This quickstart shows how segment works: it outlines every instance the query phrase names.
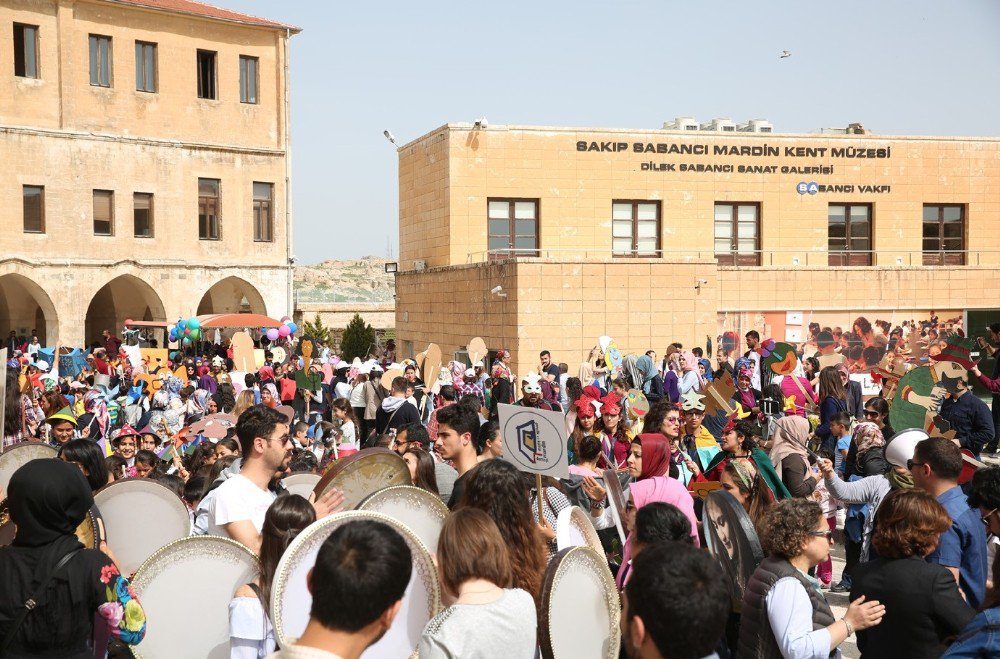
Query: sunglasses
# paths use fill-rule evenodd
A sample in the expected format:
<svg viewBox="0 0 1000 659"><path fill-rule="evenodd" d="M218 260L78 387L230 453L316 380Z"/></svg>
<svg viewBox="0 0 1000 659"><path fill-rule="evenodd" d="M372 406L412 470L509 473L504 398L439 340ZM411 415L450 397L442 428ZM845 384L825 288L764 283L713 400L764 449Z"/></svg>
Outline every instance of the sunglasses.
<svg viewBox="0 0 1000 659"><path fill-rule="evenodd" d="M989 518L991 517L1000 510L1000 508L996 508L985 514L981 516L981 520L984 525L989 525Z"/></svg>
<svg viewBox="0 0 1000 659"><path fill-rule="evenodd" d="M825 531L812 531L807 534L813 537L825 537L828 541L832 541L833 537L832 531L827 530Z"/></svg>
<svg viewBox="0 0 1000 659"><path fill-rule="evenodd" d="M872 410L866 410L868 409L864 410L864 415L865 417L876 418L879 416L879 412Z"/></svg>
<svg viewBox="0 0 1000 659"><path fill-rule="evenodd" d="M907 460L906 465L908 470L912 471L913 467L916 466L922 466L926 464L927 463L915 462L915 461L911 459L912 460Z"/></svg>

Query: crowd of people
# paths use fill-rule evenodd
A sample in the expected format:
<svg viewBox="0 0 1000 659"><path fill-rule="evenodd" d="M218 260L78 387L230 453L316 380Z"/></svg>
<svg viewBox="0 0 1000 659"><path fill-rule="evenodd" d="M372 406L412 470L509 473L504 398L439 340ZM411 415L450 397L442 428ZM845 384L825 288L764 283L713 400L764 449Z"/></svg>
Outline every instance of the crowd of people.
<svg viewBox="0 0 1000 659"><path fill-rule="evenodd" d="M347 361L318 345L313 357L275 361L273 346L264 346L264 362L255 373L235 373L231 347L208 343L172 355L170 365L133 364L110 331L77 374L58 373L27 345L12 346L6 380L3 445L42 441L57 449L60 460L35 460L17 471L3 497L18 534L0 553L0 657L85 657L109 635L112 656L141 641L146 624L142 606L104 541L100 551L83 549L72 532L93 504L93 493L117 479L153 478L174 490L189 507L192 534L231 537L260 556L260 575L235 591L229 610L232 657L357 657L392 625L411 574L410 550L397 532L375 521L345 522L322 544L311 576L311 620L296 644L278 649L267 606L278 562L290 543L307 525L343 510L343 495L335 489L309 500L282 490L282 478L292 473L322 473L338 461L371 446L392 449L407 462L413 484L440 497L449 509L435 554L447 607L427 624L419 644L420 657L536 657L546 567L557 553L556 518L571 505L584 509L598 534L621 596L622 653L630 657L836 657L843 642L854 634L863 657L1000 657L1000 565L995 558L1000 528L1000 467L981 466L966 483L963 465L997 444L993 416L964 380L947 393L938 411L955 435L896 440L890 421L893 392L865 397L851 376L859 360L820 367L830 329L819 327L799 349L796 372L777 377L764 366L764 344L756 330L745 333L745 352L729 338L713 364L702 349L672 344L661 361L654 350L609 364L598 347L572 369L543 349L536 368L515 377L509 351L499 350L477 363L450 362L426 382L418 362L391 354ZM537 482L504 459L498 420L501 404L564 412L570 477ZM721 564L700 490L723 490L742 509L765 554L733 601L731 581ZM879 362L902 349L911 327L897 333L866 322L854 324L859 340L879 348ZM705 405L714 381L731 377L734 387L725 405ZM846 568L836 580L829 552L835 537L844 544ZM837 620L827 600L827 592L848 594L847 613ZM626 499L620 518L607 478L616 478ZM282 339L282 353L296 355L293 339ZM1000 343L999 324L986 351Z"/></svg>

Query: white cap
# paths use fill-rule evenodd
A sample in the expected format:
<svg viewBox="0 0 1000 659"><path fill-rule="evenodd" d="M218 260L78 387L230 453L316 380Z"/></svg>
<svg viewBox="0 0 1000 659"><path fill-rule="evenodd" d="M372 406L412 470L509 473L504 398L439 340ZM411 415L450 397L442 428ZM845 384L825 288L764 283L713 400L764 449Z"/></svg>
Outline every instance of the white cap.
<svg viewBox="0 0 1000 659"><path fill-rule="evenodd" d="M40 360L35 363L36 367L43 372L48 371L49 365L46 361Z"/></svg>
<svg viewBox="0 0 1000 659"><path fill-rule="evenodd" d="M885 449L885 456L888 462L895 466L902 467L907 467L907 461L912 459L914 454L916 445L920 442L929 438L928 434L924 431L920 429L906 429L895 434L889 441Z"/></svg>
<svg viewBox="0 0 1000 659"><path fill-rule="evenodd" d="M473 368L469 368L465 370L465 376L468 377L474 377L475 375L475 371Z"/></svg>

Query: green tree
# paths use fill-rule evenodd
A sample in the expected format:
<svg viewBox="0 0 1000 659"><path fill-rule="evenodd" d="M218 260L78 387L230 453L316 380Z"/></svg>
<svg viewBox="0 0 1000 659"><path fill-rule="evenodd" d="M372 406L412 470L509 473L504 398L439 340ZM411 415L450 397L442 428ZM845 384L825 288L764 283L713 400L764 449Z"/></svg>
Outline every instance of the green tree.
<svg viewBox="0 0 1000 659"><path fill-rule="evenodd" d="M329 347L332 343L332 336L329 328L325 327L318 313L316 313L313 321L304 321L301 333L303 335L312 337L314 341L317 341Z"/></svg>
<svg viewBox="0 0 1000 659"><path fill-rule="evenodd" d="M345 329L341 338L341 359L351 362L355 357L365 359L375 343L375 330L369 325L365 323L359 314L355 314Z"/></svg>

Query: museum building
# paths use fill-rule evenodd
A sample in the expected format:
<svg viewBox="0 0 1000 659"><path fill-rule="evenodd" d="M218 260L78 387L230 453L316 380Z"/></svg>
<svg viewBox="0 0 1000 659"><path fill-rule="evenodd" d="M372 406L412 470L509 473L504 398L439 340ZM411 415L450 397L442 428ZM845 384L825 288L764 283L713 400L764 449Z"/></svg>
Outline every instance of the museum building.
<svg viewBox="0 0 1000 659"><path fill-rule="evenodd" d="M613 337L623 352L663 351L673 341L702 346L726 331L758 330L763 335L797 342L812 321L847 327L861 314L895 323L932 312L960 314L967 325L993 315L1000 286L1000 138L873 135L858 124L814 134L782 134L763 120L697 122L684 117L655 130L447 124L399 148L399 260L396 278L396 325L402 356L422 351L430 341L439 344L446 359L462 353L470 337L482 336L490 348L512 350L515 373L522 374L536 366L540 349L551 350L555 362L568 362L572 375L601 334Z"/></svg>
<svg viewBox="0 0 1000 659"><path fill-rule="evenodd" d="M280 316L292 311L291 219L287 188L290 175L288 45L298 28L188 0L35 0L0 5L0 206L0 335L13 330L25 338L36 330L43 345L79 345L99 339L103 328L119 332L125 319L160 321L199 314L247 311Z"/></svg>

